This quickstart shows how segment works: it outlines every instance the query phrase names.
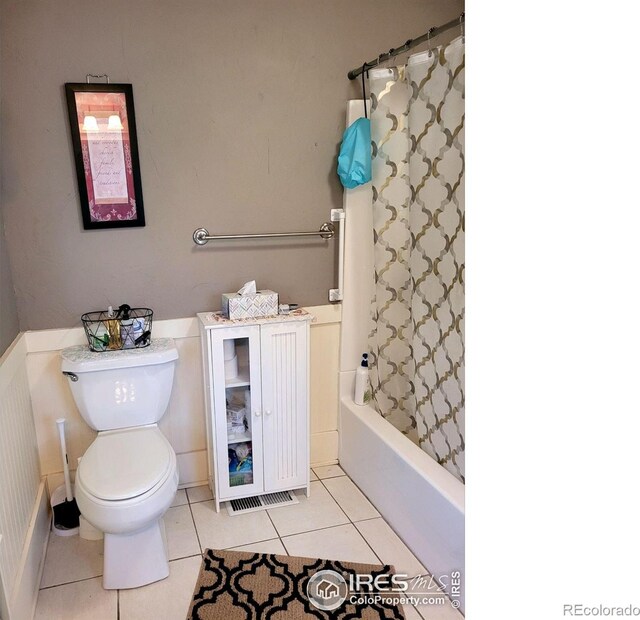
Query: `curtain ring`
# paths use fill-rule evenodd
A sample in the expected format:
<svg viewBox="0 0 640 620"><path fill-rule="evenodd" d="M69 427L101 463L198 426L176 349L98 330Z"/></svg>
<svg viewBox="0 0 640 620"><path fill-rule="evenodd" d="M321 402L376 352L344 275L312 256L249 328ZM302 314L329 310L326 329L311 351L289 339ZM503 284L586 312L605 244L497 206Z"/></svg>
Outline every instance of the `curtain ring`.
<svg viewBox="0 0 640 620"><path fill-rule="evenodd" d="M460 30L463 44L465 42L464 23L464 16L465 16L464 12L459 16Z"/></svg>
<svg viewBox="0 0 640 620"><path fill-rule="evenodd" d="M433 29L434 28L430 28L427 32L427 40L428 54L430 58L431 58L433 54L431 46L431 33Z"/></svg>

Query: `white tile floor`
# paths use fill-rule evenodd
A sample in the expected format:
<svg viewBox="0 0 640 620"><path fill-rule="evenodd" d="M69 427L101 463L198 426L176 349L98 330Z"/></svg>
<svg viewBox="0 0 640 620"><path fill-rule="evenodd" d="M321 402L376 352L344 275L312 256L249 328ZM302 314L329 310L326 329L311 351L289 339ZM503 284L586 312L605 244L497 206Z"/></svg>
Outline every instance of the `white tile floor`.
<svg viewBox="0 0 640 620"><path fill-rule="evenodd" d="M67 538L50 536L36 612L36 620L185 620L200 566L202 552L206 547L324 558L367 563L386 563L394 565L397 571L413 575L427 572L356 486L336 464L311 470L311 495L308 499L303 492L298 493L300 504L230 517L224 508L216 514L211 492L206 486L180 490L165 517L171 572L167 579L145 587L129 590L107 591L102 588L102 541L84 541L76 536ZM448 604L424 609L406 608L406 619L459 620L463 617Z"/></svg>

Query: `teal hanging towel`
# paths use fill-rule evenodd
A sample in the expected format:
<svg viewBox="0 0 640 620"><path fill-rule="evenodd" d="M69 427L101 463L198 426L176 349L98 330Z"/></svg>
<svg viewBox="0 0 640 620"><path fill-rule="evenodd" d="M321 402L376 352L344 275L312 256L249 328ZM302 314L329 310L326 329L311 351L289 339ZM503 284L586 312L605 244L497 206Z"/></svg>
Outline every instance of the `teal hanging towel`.
<svg viewBox="0 0 640 620"><path fill-rule="evenodd" d="M366 118L359 118L347 128L344 132L338 160L337 172L344 187L350 189L371 181L371 139L370 120Z"/></svg>

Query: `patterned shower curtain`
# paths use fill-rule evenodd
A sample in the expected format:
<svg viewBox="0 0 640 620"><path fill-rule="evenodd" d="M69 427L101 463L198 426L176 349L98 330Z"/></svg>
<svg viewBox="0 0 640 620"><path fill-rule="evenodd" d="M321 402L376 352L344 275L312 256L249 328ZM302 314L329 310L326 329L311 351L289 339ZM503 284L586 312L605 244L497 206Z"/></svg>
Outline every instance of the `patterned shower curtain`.
<svg viewBox="0 0 640 620"><path fill-rule="evenodd" d="M464 62L464 42L461 37L447 46L410 57L407 66L370 71L374 232L375 291L372 306L372 327L369 340L372 400L379 413L459 479L464 481Z"/></svg>

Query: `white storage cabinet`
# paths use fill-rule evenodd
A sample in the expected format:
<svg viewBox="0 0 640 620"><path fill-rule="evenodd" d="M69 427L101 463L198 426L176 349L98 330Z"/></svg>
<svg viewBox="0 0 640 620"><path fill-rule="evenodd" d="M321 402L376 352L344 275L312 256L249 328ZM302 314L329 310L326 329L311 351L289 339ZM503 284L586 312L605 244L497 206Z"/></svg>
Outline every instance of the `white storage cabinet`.
<svg viewBox="0 0 640 620"><path fill-rule="evenodd" d="M312 315L298 309L294 314L254 319L228 320L219 313L198 313L202 343L205 396L209 482L215 497L216 512L220 510L220 502L274 492L304 488L309 493L309 327Z"/></svg>

